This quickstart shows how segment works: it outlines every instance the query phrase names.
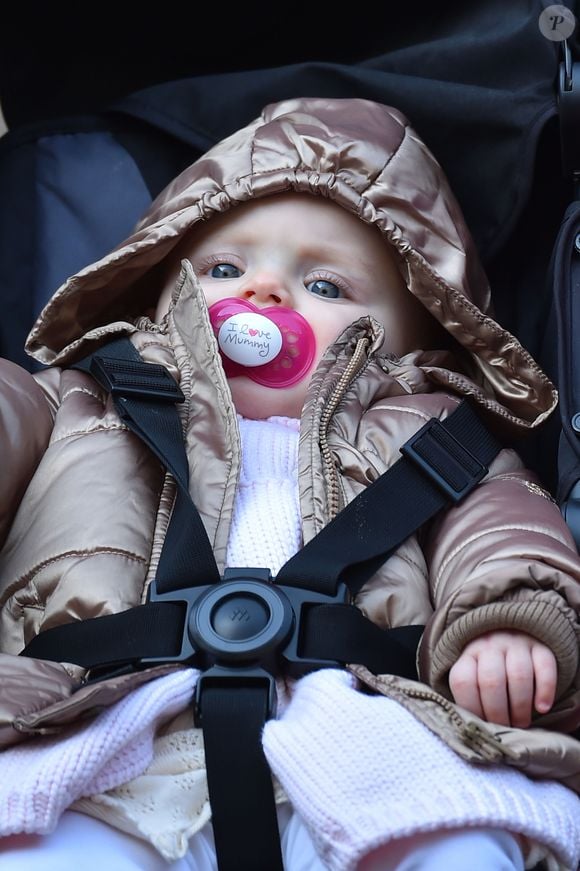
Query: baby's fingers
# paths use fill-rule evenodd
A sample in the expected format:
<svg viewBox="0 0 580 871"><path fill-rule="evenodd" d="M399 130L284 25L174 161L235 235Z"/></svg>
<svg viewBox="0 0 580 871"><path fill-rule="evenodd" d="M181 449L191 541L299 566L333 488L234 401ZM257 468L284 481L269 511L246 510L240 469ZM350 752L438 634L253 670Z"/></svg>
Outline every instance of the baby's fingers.
<svg viewBox="0 0 580 871"><path fill-rule="evenodd" d="M477 680L477 659L468 653L464 652L450 670L449 677L449 686L456 703L477 716L482 717L483 713Z"/></svg>
<svg viewBox="0 0 580 871"><path fill-rule="evenodd" d="M489 722L493 722L504 725L510 725L510 715L505 656L502 650L490 645L479 658L478 663L477 678L484 718Z"/></svg>
<svg viewBox="0 0 580 871"><path fill-rule="evenodd" d="M551 650L537 641L533 646L531 651L534 673L535 683L534 706L536 711L541 714L547 713L554 704L557 685L557 661Z"/></svg>
<svg viewBox="0 0 580 871"><path fill-rule="evenodd" d="M527 728L531 724L532 710L532 705L534 698L534 669L531 651L524 638L521 643L513 645L506 650L506 670L508 685L510 716L511 725L522 728Z"/></svg>

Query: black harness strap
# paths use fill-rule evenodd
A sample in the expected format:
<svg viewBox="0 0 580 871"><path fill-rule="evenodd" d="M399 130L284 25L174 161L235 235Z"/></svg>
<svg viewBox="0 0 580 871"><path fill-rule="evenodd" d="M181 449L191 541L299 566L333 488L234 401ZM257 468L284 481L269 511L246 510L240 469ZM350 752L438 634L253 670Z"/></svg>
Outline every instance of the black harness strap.
<svg viewBox="0 0 580 871"><path fill-rule="evenodd" d="M209 794L211 798L212 820L220 871L239 871L250 867L254 871L275 871L283 867L271 772L261 747L261 735L264 724L270 715L268 694L261 686L240 686L231 689L216 685L205 687L203 695L203 730Z"/></svg>
<svg viewBox="0 0 580 871"><path fill-rule="evenodd" d="M189 493L188 466L176 402L184 401L183 395L164 367L143 363L128 339L116 341L75 365L94 376L111 394L122 419L151 449L177 481L177 494L156 578L152 584L148 603L121 613L56 627L36 635L22 654L57 661L77 662L105 677L113 667L142 668L161 662L188 663L205 669L197 686L197 718L203 723L210 796L220 871L235 871L260 843L259 859L251 859L255 871L277 871L282 865L271 776L260 743L261 729L276 705L274 675L280 669L296 676L317 668L360 662L376 673L394 673L416 679L416 650L423 627L411 626L383 631L372 623L354 606L345 604L347 586L352 596L408 536L443 507L460 501L483 477L500 447L466 402L444 421L432 419L401 448L402 458L342 510L340 514L283 567L272 584L268 569L227 569L221 584L209 538Z"/></svg>
<svg viewBox="0 0 580 871"><path fill-rule="evenodd" d="M101 350L71 366L92 375L111 395L121 419L151 450L172 475L177 485L176 500L156 574L157 590L161 592L218 582L219 576L212 549L203 524L189 493L189 474L181 424L175 405L185 399L178 385L163 366L144 363L136 349L127 338L114 340Z"/></svg>
<svg viewBox="0 0 580 871"><path fill-rule="evenodd" d="M182 650L183 628L186 615L186 603L174 602L159 602L137 607L130 610L64 625L41 633L33 638L20 655L60 662L71 662L92 670L98 667L101 674L129 663L136 663L143 657L159 658L164 661L178 660ZM134 615L128 620L128 614ZM69 627L69 631L60 632Z"/></svg>
<svg viewBox="0 0 580 871"><path fill-rule="evenodd" d="M395 674L413 680L417 680L416 653L424 629L423 625L412 625L384 630L367 619L359 609L349 605L322 605L304 610L302 631L305 639L304 652L309 661L332 662L344 662L347 655L349 663L363 664L375 674Z"/></svg>
<svg viewBox="0 0 580 871"><path fill-rule="evenodd" d="M446 420L429 420L401 449L402 458L362 492L292 558L282 567L277 576L277 582L291 586L299 586L333 595L340 582L345 583L353 596L408 536L443 508L460 501L487 473L489 464L501 449L498 441L483 425L469 404L463 402Z"/></svg>

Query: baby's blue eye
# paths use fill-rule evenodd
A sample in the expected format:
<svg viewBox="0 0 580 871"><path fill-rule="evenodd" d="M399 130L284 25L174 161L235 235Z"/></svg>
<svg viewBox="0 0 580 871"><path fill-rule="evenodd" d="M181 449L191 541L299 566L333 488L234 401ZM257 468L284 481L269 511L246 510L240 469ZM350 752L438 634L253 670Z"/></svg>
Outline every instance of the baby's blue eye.
<svg viewBox="0 0 580 871"><path fill-rule="evenodd" d="M212 267L210 274L212 278L235 278L240 277L241 273L239 269L234 265L230 263L219 263Z"/></svg>
<svg viewBox="0 0 580 871"><path fill-rule="evenodd" d="M306 287L311 293L328 298L338 298L340 295L340 290L337 285L329 281L321 279L318 279L307 284Z"/></svg>

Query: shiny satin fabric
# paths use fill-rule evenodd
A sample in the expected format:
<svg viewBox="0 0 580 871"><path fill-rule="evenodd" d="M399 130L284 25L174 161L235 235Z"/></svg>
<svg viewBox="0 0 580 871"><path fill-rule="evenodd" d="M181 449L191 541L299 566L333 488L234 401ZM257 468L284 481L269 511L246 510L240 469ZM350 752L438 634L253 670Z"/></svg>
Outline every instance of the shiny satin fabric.
<svg viewBox="0 0 580 871"><path fill-rule="evenodd" d="M468 378L454 389L473 396L480 405L516 431L536 426L556 407L556 389L518 341L491 318L489 285L459 207L439 164L401 111L362 99L330 99L302 98L269 105L255 121L221 142L185 171L158 196L132 236L111 253L72 277L56 292L39 317L28 338L27 351L42 363L64 364L85 353L112 321L120 331L155 298L155 271L149 272L199 220L205 220L242 202L290 190L327 197L370 224L376 225L400 256L400 267L409 289L466 351ZM440 371L433 376L441 384L446 378Z"/></svg>

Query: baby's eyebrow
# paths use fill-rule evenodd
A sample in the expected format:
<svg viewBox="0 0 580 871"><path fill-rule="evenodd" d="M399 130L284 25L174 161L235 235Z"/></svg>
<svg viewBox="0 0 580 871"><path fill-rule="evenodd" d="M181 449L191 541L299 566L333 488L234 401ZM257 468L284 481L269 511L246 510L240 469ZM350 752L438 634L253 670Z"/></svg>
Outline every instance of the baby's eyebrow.
<svg viewBox="0 0 580 871"><path fill-rule="evenodd" d="M370 275L374 275L377 270L377 263L371 258L366 258L346 244L339 246L323 246L317 249L312 249L312 259L322 261L320 265L324 266L324 260L330 261L329 265L338 269L352 280L363 280Z"/></svg>
<svg viewBox="0 0 580 871"><path fill-rule="evenodd" d="M305 243L301 250L302 255L314 259L320 259L329 258L343 261L345 265L352 262L352 253L347 244L341 245L334 245L326 239L319 242L315 240Z"/></svg>

